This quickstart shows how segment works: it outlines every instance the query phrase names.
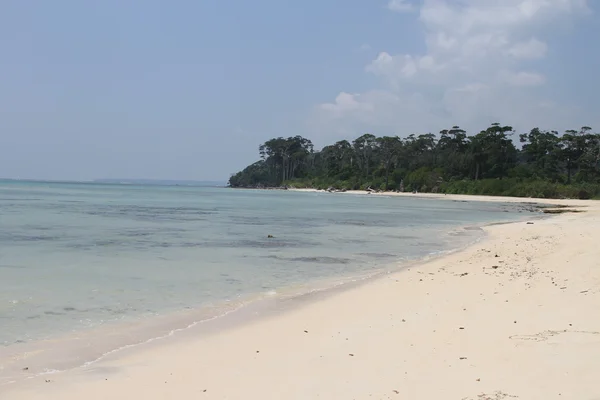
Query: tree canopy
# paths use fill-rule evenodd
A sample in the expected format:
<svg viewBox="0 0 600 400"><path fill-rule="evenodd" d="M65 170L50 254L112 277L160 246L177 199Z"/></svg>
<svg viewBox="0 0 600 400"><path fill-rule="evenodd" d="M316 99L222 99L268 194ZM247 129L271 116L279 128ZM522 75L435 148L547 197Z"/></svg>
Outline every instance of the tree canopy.
<svg viewBox="0 0 600 400"><path fill-rule="evenodd" d="M438 134L412 134L404 138L397 136L378 137L370 133L364 134L352 141L342 140L315 151L311 141L300 136L270 139L259 146L260 160L230 177L230 187L277 187L284 186L344 189L362 189L548 197L569 197L588 198L600 195L600 134L592 133L592 128L587 126L560 134L556 131L547 131L536 128L527 133L517 135L511 126L494 123L490 127L471 136L457 125L443 130Z"/></svg>

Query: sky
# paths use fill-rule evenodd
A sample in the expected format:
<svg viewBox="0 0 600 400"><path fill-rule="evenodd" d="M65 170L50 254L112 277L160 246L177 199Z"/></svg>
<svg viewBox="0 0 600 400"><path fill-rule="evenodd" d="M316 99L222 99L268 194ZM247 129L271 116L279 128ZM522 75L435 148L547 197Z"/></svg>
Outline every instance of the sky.
<svg viewBox="0 0 600 400"><path fill-rule="evenodd" d="M365 133L402 136L439 131L457 124L473 135L495 121L513 126L519 134L535 127L562 131L588 125L600 131L600 45L600 3L593 0L309 0L294 3L277 0L178 0L110 0L96 1L64 0L3 0L0 4L0 177L24 179L88 180L100 178L221 180L259 158L258 145L272 137L303 135L318 147Z"/></svg>

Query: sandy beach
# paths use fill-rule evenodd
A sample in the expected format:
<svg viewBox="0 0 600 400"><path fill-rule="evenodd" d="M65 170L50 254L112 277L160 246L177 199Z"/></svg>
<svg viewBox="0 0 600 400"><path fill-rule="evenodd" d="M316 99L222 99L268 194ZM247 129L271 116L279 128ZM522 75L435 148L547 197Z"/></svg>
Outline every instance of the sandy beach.
<svg viewBox="0 0 600 400"><path fill-rule="evenodd" d="M499 202L506 203L528 203L543 204L563 206L582 206L584 207L595 204L595 202L569 199L549 199L531 198L517 197L495 196L469 195L462 195L438 193L422 193L383 191L377 192L373 191L353 190L329 192L325 190L314 189L310 188L290 188L289 191L313 193L325 193L337 195L369 195L395 197L418 198L457 201Z"/></svg>
<svg viewBox="0 0 600 400"><path fill-rule="evenodd" d="M282 312L274 312L201 335L191 329L158 342L113 354L87 367L41 376L0 389L2 400L189 399L495 399L565 399L600 400L600 245L600 203L592 201L514 199L465 196L417 195L464 201L478 200L491 201L534 202L574 206L585 212L566 213L545 219L485 227L488 237L469 248L326 296L315 296Z"/></svg>

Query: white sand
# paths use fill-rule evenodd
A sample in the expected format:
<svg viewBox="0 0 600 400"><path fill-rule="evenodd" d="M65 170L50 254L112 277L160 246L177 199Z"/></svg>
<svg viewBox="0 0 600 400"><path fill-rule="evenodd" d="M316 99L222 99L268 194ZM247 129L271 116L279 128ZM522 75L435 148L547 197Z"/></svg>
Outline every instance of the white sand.
<svg viewBox="0 0 600 400"><path fill-rule="evenodd" d="M595 202L570 201L566 203L586 206L587 213L561 215L529 224L525 222L488 227L489 238L466 250L307 304L268 318L263 318L207 336L184 335L115 355L86 368L36 378L1 390L0 399L88 400L97 399L398 399L565 399L600 400L600 206ZM472 197L450 196L454 199Z"/></svg>
<svg viewBox="0 0 600 400"><path fill-rule="evenodd" d="M576 206L584 206L596 204L597 202L593 201L566 199L548 199L498 196L462 195L447 194L439 193L423 193L401 192L371 192L359 190L350 190L343 192L334 192L330 193L324 190L313 189L293 188L288 191L315 193L325 193L333 195L370 195L381 196L398 197L417 198L462 201L498 202L509 203L537 203Z"/></svg>

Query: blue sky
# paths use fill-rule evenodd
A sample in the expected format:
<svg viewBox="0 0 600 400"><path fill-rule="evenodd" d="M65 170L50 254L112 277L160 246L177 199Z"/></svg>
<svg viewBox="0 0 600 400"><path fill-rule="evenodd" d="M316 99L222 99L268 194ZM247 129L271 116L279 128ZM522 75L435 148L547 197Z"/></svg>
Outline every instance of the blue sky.
<svg viewBox="0 0 600 400"><path fill-rule="evenodd" d="M0 6L0 176L14 178L63 179L132 178L226 180L230 174L258 158L257 145L273 136L304 135L320 146L344 138L351 139L368 131L379 135L437 132L456 123L472 132L499 120L521 131L536 127L561 130L588 125L600 130L599 84L600 50L594 39L600 37L600 22L592 0L306 0L302 2L217 0L171 2L151 0L81 2L77 0L33 1L4 0Z"/></svg>

